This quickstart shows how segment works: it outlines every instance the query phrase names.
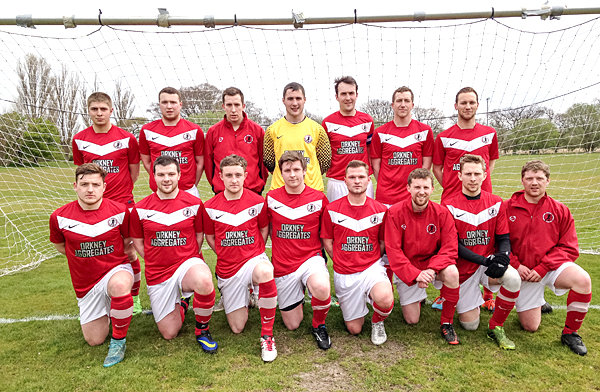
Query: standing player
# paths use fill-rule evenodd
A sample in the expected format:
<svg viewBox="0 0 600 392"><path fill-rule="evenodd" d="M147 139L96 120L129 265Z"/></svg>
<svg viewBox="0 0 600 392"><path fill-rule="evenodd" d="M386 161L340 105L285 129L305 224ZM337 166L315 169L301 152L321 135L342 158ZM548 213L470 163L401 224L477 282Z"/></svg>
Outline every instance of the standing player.
<svg viewBox="0 0 600 392"><path fill-rule="evenodd" d="M433 172L436 178L443 188L443 192L441 198L442 202L452 195L461 194L462 185L456 173L460 170L460 158L467 153L481 156L484 160L486 165L486 178L482 185L482 189L487 192L492 193L491 175L494 169L495 163L499 156L497 135L495 129L478 123L475 117L478 107L478 94L471 86L460 89L456 96L455 107L458 113L457 123L437 136L434 144L433 167ZM492 293L487 288L484 292L484 302L483 307L491 311L495 310L495 304Z"/></svg>
<svg viewBox="0 0 600 392"><path fill-rule="evenodd" d="M462 192L447 198L443 204L448 208L454 219L458 235L458 252L457 267L459 272L460 292L460 299L457 305L457 311L461 325L467 330L476 330L479 325L480 306L484 303L479 290L480 284L492 292L499 291L496 301L496 308L489 322L488 336L504 349L515 349L515 344L507 338L504 329L504 323L514 306L519 293L521 283L518 272L509 265L510 243L508 224L505 208L500 197L480 189L486 177L484 160L480 156L467 154L461 158L458 176L462 184Z"/></svg>
<svg viewBox="0 0 600 392"><path fill-rule="evenodd" d="M356 80L352 77L346 76L335 79L334 83L336 95L340 110L330 115L323 120L322 125L330 140L332 153L331 166L327 172L327 197L330 202L334 201L348 194L348 189L344 181L346 167L351 160L359 160L369 164L369 148L374 130L374 122L370 115L356 110L355 106L358 95L358 88ZM373 183L369 182L367 196L374 198Z"/></svg>
<svg viewBox="0 0 600 392"><path fill-rule="evenodd" d="M361 332L364 322L364 318L368 313L366 302L372 303L373 309L371 341L376 345L382 345L387 339L384 322L392 311L394 303L392 288L385 271L381 257L384 251L383 222L387 207L371 198L367 197L366 193L370 179L368 165L361 161L356 160L349 163L346 170L345 182L349 191L348 195L329 204L325 210L322 223L321 236L326 250L333 261L334 283L346 327L351 334L355 335Z"/></svg>
<svg viewBox="0 0 600 392"><path fill-rule="evenodd" d="M50 217L50 240L59 252L67 256L68 264L80 311L80 323L85 340L92 346L103 344L109 332L109 324L112 324L112 335L108 354L104 362L104 367L110 367L122 361L126 350L126 336L132 318L133 304L131 293L133 282L133 271L124 251L124 246L130 243L129 232L129 212L124 205L104 198L106 172L95 163L85 163L76 168L76 179L74 186L78 199L56 210Z"/></svg>
<svg viewBox="0 0 600 392"><path fill-rule="evenodd" d="M393 94L392 106L394 113L394 119L375 130L371 146L371 159L377 184L376 200L389 206L402 201L410 200L410 193L403 192L399 184L404 184L410 173L417 168L431 169L434 141L432 129L427 125L412 119L412 110L414 106L414 95L410 88L404 86L395 90Z"/></svg>
<svg viewBox="0 0 600 392"><path fill-rule="evenodd" d="M522 169L521 178L524 190L517 192L506 202L512 248L511 265L516 268L522 280L520 294L516 302L516 308L521 324L525 330L533 332L537 330L541 321L541 307L545 302L543 298L544 286L548 287L557 295L563 295L568 292L566 321L562 332L561 341L577 354L586 355L588 350L577 332L581 326L588 310L592 295L591 280L589 274L574 262L579 256L578 245L573 216L565 205L547 196L546 188L550 181L549 166L538 160L526 162Z"/></svg>
<svg viewBox="0 0 600 392"><path fill-rule="evenodd" d="M385 243L391 267L397 277L396 284L404 318L409 325L418 323L420 316L421 301L427 297L426 289L431 282L441 291L444 305L441 316L441 335L452 346L460 343L453 327L453 319L456 306L459 299L459 288L458 271L456 267L457 249L457 234L450 214L447 209L429 200L434 189L432 173L428 170L421 167L410 172L407 181L407 189L411 199L394 205L389 210L385 228L386 232Z"/></svg>
<svg viewBox="0 0 600 392"><path fill-rule="evenodd" d="M101 92L94 92L87 99L88 112L93 124L92 126L76 134L73 139L72 146L74 164L79 166L85 163L96 163L106 171L106 190L103 197L125 204L131 212L134 205L133 188L139 175L140 167L140 160L138 143L133 134L111 124L110 117L113 111L111 97ZM141 276L141 267L139 259L132 244L126 244L125 250L134 271L134 282L132 290L134 305L133 315L140 314L142 310L139 295Z"/></svg>
<svg viewBox="0 0 600 392"><path fill-rule="evenodd" d="M268 193L266 198L271 225L272 251L272 259L280 309L283 321L288 329L293 330L298 328L303 318L303 308L305 288L309 290L313 312L312 332L320 349L327 350L332 346L325 324L325 320L331 304L329 272L322 254L322 246L319 233L321 217L328 201L324 194L305 185L303 181L306 173L306 162L303 156L297 152L290 151L283 153L278 162L285 185Z"/></svg>
<svg viewBox="0 0 600 392"><path fill-rule="evenodd" d="M145 271L152 311L159 330L163 337L168 340L175 338L182 327L189 304L189 298L193 294L193 306L196 322L195 334L197 341L205 352L215 353L218 347L210 334L209 325L215 300L215 293L210 269L204 262L201 251L203 239L202 214L203 208L201 200L194 196L180 190L178 184L181 177L180 167L177 159L169 156L160 156L153 163L154 181L157 187L157 191L138 202L132 212L131 225L131 232L136 250L145 260Z"/></svg>
<svg viewBox="0 0 600 392"><path fill-rule="evenodd" d="M247 164L244 158L232 154L220 161L220 176L226 189L212 198L205 203L204 226L207 242L217 255L216 273L220 292L224 302L224 308L230 328L236 334L243 331L248 318L249 287L259 286L258 306L261 318L261 356L264 362L271 362L278 356L273 335L273 327L277 301L277 289L273 274L273 267L265 253L265 244L269 229L268 215L265 200L257 194L244 189L244 182L248 174L246 170Z"/></svg>
<svg viewBox="0 0 600 392"><path fill-rule="evenodd" d="M208 129L205 140L204 159L206 176L215 194L224 191L224 184L220 177L219 164L224 157L233 154L243 157L248 163L248 177L245 182L245 187L259 194L263 191L268 172L263 162L263 147L264 131L261 126L248 118L245 111L244 95L240 89L233 87L229 87L222 92L222 107L225 112L225 118Z"/></svg>
<svg viewBox="0 0 600 392"><path fill-rule="evenodd" d="M181 180L179 184L179 188L199 198L197 185L202 175L204 164L204 133L199 126L180 117L180 113L182 106L181 97L179 91L171 87L166 87L159 92L159 105L163 119L156 120L143 126L140 132L139 143L141 159L145 169L150 174L150 188L154 191L158 190L153 173L153 162L160 156L169 156L175 158L181 166Z"/></svg>
<svg viewBox="0 0 600 392"><path fill-rule="evenodd" d="M310 187L319 191L324 191L322 176L329 168L331 164L331 148L327 134L321 125L304 115L305 93L303 86L298 83L293 82L284 86L283 101L286 108L286 115L267 128L264 140L264 164L273 175L270 189L274 190L284 185L280 170L276 165L279 158L285 151L298 151L304 156L307 162L307 174L304 182Z"/></svg>

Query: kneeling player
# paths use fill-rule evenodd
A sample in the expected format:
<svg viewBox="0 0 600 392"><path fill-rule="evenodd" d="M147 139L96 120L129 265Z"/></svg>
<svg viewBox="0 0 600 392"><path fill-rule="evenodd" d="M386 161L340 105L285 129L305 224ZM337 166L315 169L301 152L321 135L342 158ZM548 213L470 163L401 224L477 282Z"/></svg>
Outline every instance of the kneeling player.
<svg viewBox="0 0 600 392"><path fill-rule="evenodd" d="M377 345L383 344L387 339L384 322L391 312L394 304L392 289L381 258L384 250L383 235L383 219L387 209L383 204L366 196L369 180L369 166L362 161L352 160L346 168L345 181L349 194L331 203L326 207L323 217L321 235L325 249L332 258L334 271L334 285L347 329L353 336L360 333L364 323L364 316L368 314L367 302L372 303L373 309L371 341Z"/></svg>
<svg viewBox="0 0 600 392"><path fill-rule="evenodd" d="M211 318L215 299L215 292L210 269L204 262L201 251L203 239L202 214L203 207L200 199L179 189L178 182L181 176L179 163L175 158L168 156L160 156L153 163L153 173L157 188L156 192L138 202L132 211L131 232L136 250L145 259L145 272L152 311L159 330L163 337L168 340L175 338L182 327L189 304L189 298L194 294L193 305L196 321L196 340L205 352L215 353L218 346L211 336L208 324Z"/></svg>
<svg viewBox="0 0 600 392"><path fill-rule="evenodd" d="M59 252L67 256L72 281L78 300L81 327L85 340L92 346L103 344L109 332L109 316L112 327L112 336L108 354L104 362L105 368L123 361L126 348L126 337L133 311L133 300L131 294L133 282L133 271L124 250L125 246L130 243L129 232L129 212L124 204L103 199L106 173L101 167L94 163L86 163L79 166L76 171L76 181L74 186L78 199L56 210L50 217L50 238Z"/></svg>
<svg viewBox="0 0 600 392"><path fill-rule="evenodd" d="M462 184L462 192L448 197L443 203L453 215L458 233L458 258L457 263L460 285L460 299L457 305L457 311L461 325L467 330L477 330L479 323L480 306L484 303L479 290L480 284L494 292L500 291L496 299L496 308L489 322L488 336L497 342L500 348L514 350L515 344L505 336L504 324L518 297L521 284L518 272L509 266L510 242L507 217L501 198L481 189L486 176L486 165L484 159L477 155L466 154L460 160L460 169L458 176Z"/></svg>
<svg viewBox="0 0 600 392"><path fill-rule="evenodd" d="M273 327L277 301L277 289L273 274L273 267L265 253L265 244L269 228L269 223L265 199L251 191L244 189L244 181L248 174L246 170L247 164L245 159L236 155L229 155L220 161L220 175L226 189L212 198L205 203L204 226L207 242L217 255L216 272L220 292L224 302L224 308L231 330L235 333L242 333L248 318L249 287L258 285L259 289L258 305L261 318L261 356L264 362L271 362L276 358L277 352L273 336Z"/></svg>
<svg viewBox="0 0 600 392"><path fill-rule="evenodd" d="M313 309L312 332L320 349L326 350L331 347L331 342L325 325L325 321L331 302L329 273L321 253L321 242L319 233L321 216L328 202L324 194L305 185L306 161L302 155L294 151L282 153L278 163L285 186L268 192L266 197L271 225L272 251L272 260L280 310L284 324L291 330L298 328L303 318L303 306L306 286L311 296L311 304Z"/></svg>
<svg viewBox="0 0 600 392"><path fill-rule="evenodd" d="M460 344L453 326L453 317L459 297L459 288L458 271L456 267L457 249L457 236L452 217L447 209L429 200L433 190L433 176L429 170L422 168L412 170L408 177L407 189L412 199L392 205L388 213L385 230L386 232L385 243L390 265L397 278L396 284L404 318L408 324L415 324L419 322L421 301L427 298L426 289L431 282L440 290L444 306L441 315L441 334L450 345Z"/></svg>
<svg viewBox="0 0 600 392"><path fill-rule="evenodd" d="M524 190L517 192L506 202L512 248L511 265L516 268L522 280L520 294L516 302L516 308L521 324L525 330L533 332L537 330L541 321L541 308L544 303L544 286L548 287L557 295L563 295L568 292L566 321L562 333L561 341L577 354L586 355L588 350L577 332L581 326L588 310L592 295L591 280L589 274L574 262L579 256L578 245L573 216L565 205L547 196L545 190L550 181L549 167L543 161L536 160L525 163L521 173Z"/></svg>

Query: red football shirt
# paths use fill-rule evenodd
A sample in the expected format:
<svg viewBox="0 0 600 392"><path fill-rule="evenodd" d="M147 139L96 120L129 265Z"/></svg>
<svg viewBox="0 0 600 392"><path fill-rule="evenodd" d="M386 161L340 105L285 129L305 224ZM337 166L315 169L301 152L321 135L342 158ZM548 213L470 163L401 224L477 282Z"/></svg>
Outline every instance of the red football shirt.
<svg viewBox="0 0 600 392"><path fill-rule="evenodd" d="M509 234L509 230L505 207L500 197L487 192L482 191L479 199L468 199L463 193L454 195L445 200L443 204L447 207L454 219L459 241L467 248L477 254L486 257L496 252L495 235ZM477 263L470 262L459 257L457 261L457 266L460 276L460 283L462 283L475 273L479 267Z"/></svg>
<svg viewBox="0 0 600 392"><path fill-rule="evenodd" d="M196 239L196 233L203 233L202 214L203 207L200 199L180 189L175 199L160 199L155 192L137 203L132 212L130 230L131 238L144 238L145 268L145 274L148 285L155 285L163 282L170 278L181 264L192 257L203 258Z"/></svg>
<svg viewBox="0 0 600 392"><path fill-rule="evenodd" d="M376 200L386 204L393 204L410 199L410 194L406 191L407 177L414 169L423 167L423 157L432 157L434 141L431 127L413 119L407 127L398 127L391 121L376 129L371 144L371 158L380 158L381 162L376 191Z"/></svg>
<svg viewBox="0 0 600 392"><path fill-rule="evenodd" d="M77 298L82 298L112 269L121 264L129 264L128 258L124 253L123 238L129 237L129 212L124 204L104 198L98 210L83 210L75 200L58 209L50 216L50 242L55 243L65 243L66 253L72 282Z"/></svg>
<svg viewBox="0 0 600 392"><path fill-rule="evenodd" d="M457 232L451 215L447 209L430 200L425 210L418 212L413 211L411 200L393 205L389 210L386 222L386 236L385 240L386 250L391 267L395 274L406 284L410 286L416 283L416 279L422 270L430 268L437 272L451 265L455 265L458 254Z"/></svg>
<svg viewBox="0 0 600 392"><path fill-rule="evenodd" d="M179 181L179 188L186 191L195 185L196 177L196 156L203 156L204 150L204 135L202 129L197 125L187 120L182 119L174 126L165 126L161 118L143 126L140 132L139 141L140 154L150 155L152 165L159 156L167 155L176 158L180 164L181 172L181 178ZM153 191L157 190L154 177L150 174L150 187Z"/></svg>
<svg viewBox="0 0 600 392"><path fill-rule="evenodd" d="M489 161L499 159L499 153L497 135L494 128L482 125L477 123L473 129L461 129L456 124L450 128L440 133L435 140L434 147L433 164L439 165L443 165L443 186L442 200L444 200L452 195L462 193L462 183L459 181L457 173L460 169L460 158L466 154L472 154L481 156L486 161L486 169L487 177L482 186L482 190L492 193L492 188L491 177L489 169Z"/></svg>
<svg viewBox="0 0 600 392"><path fill-rule="evenodd" d="M249 119L244 111L244 118L238 129L234 130L230 122L224 119L208 129L205 140L205 174L215 193L222 192L225 188L220 176L219 164L224 157L234 154L244 157L248 163L247 168L248 176L244 182L244 187L261 194L268 176L268 172L263 162L264 131L261 126Z"/></svg>
<svg viewBox="0 0 600 392"><path fill-rule="evenodd" d="M129 164L136 164L140 162L138 143L133 134L113 125L107 133L97 133L90 127L78 133L73 137L72 146L74 164L78 166L87 163L95 163L102 167L107 173L105 181L107 186L103 197L132 206L134 202L133 195L133 185L129 168Z"/></svg>
<svg viewBox="0 0 600 392"><path fill-rule="evenodd" d="M321 251L320 229L321 217L328 202L326 196L321 192L307 186L301 194L288 194L284 187L270 191L266 197L268 209L268 215L271 223L272 259L275 277L280 277L294 272L309 258L317 255L322 256Z"/></svg>
<svg viewBox="0 0 600 392"><path fill-rule="evenodd" d="M357 111L354 116L344 116L338 111L325 118L321 124L327 133L331 146L332 153L331 166L327 172L327 177L339 180L344 180L346 167L349 162L353 160L359 160L369 164L368 154L368 150L374 130L374 122L371 116L365 113ZM372 168L368 174L372 174Z"/></svg>
<svg viewBox="0 0 600 392"><path fill-rule="evenodd" d="M321 238L328 239L333 239L333 267L335 272L342 274L351 274L363 271L372 265L381 258L380 240L384 240L384 217L387 211L387 207L381 203L368 197L364 205L354 206L350 204L346 196L331 203L327 206L323 215L321 233Z"/></svg>
<svg viewBox="0 0 600 392"><path fill-rule="evenodd" d="M265 252L265 245L260 230L269 224L265 199L255 193L245 189L239 200L227 200L222 192L205 202L204 221L205 234L215 236L215 244L217 257L216 272L219 277L227 279L235 275L248 260Z"/></svg>

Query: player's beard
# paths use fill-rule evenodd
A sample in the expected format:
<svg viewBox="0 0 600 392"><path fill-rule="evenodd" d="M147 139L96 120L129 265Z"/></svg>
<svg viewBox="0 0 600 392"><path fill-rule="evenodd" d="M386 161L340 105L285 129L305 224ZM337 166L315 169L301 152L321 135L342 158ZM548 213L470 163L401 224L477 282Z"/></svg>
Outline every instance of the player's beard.
<svg viewBox="0 0 600 392"><path fill-rule="evenodd" d="M476 113L476 112L473 111L469 113L461 113L459 112L458 116L463 120L465 121L469 121L475 117Z"/></svg>
<svg viewBox="0 0 600 392"><path fill-rule="evenodd" d="M157 187L160 192L166 195L172 194L174 192L178 189L178 182L171 182L170 187L171 188L166 188L165 185L161 184L162 183L157 183Z"/></svg>
<svg viewBox="0 0 600 392"><path fill-rule="evenodd" d="M421 197L421 198L416 195L412 197L412 203L418 207L423 207L427 205L429 201L429 198L425 196Z"/></svg>

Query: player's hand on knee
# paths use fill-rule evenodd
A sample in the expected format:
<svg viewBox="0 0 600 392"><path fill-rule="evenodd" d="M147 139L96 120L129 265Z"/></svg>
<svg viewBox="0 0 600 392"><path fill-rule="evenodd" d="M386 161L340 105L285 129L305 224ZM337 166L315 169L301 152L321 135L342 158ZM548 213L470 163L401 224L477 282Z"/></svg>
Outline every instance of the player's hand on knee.
<svg viewBox="0 0 600 392"><path fill-rule="evenodd" d="M507 255L499 253L490 256L493 261L488 266L485 274L491 278L496 279L502 277L508 268L510 260ZM496 258L495 255L500 255Z"/></svg>

